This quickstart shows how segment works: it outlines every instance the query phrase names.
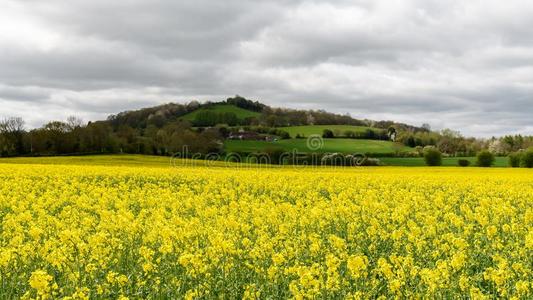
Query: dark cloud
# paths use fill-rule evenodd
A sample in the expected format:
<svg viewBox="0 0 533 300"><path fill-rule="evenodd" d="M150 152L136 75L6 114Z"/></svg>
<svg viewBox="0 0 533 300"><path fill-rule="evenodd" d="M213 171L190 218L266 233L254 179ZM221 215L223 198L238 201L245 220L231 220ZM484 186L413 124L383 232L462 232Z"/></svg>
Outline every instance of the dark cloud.
<svg viewBox="0 0 533 300"><path fill-rule="evenodd" d="M451 127L469 135L487 136L520 132L533 135L533 42L529 30L533 25L533 7L525 0L452 1L423 0L390 1L372 0L297 0L260 1L242 0L215 1L201 0L170 1L160 0L87 1L77 0L68 1L4 0L0 6L0 117L22 115L32 127L51 119L63 119L72 113L87 119L100 119L117 112L171 101L218 100L238 93L277 106L328 110L361 118L389 119L417 124L428 122L435 128Z"/></svg>

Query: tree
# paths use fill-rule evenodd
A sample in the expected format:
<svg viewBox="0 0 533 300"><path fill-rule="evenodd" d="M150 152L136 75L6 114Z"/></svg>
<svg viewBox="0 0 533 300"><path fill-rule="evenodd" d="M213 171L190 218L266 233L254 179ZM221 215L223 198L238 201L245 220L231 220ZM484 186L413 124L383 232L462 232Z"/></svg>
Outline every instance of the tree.
<svg viewBox="0 0 533 300"><path fill-rule="evenodd" d="M70 130L69 124L59 121L52 121L47 123L43 128L47 138L47 150L57 154L67 153L71 152L72 146L71 141L67 139L67 134Z"/></svg>
<svg viewBox="0 0 533 300"><path fill-rule="evenodd" d="M289 139L291 138L290 134L286 131L282 130L280 130L276 133L280 136L281 139Z"/></svg>
<svg viewBox="0 0 533 300"><path fill-rule="evenodd" d="M344 133L344 136L348 138L354 138L356 137L356 133L354 131L350 130L346 130Z"/></svg>
<svg viewBox="0 0 533 300"><path fill-rule="evenodd" d="M521 154L521 166L527 168L533 168L533 148L529 148L528 150Z"/></svg>
<svg viewBox="0 0 533 300"><path fill-rule="evenodd" d="M415 152L420 156L422 157L424 154L423 147L421 146L416 146L415 148Z"/></svg>
<svg viewBox="0 0 533 300"><path fill-rule="evenodd" d="M376 134L373 130L369 129L366 129L364 132L363 138L364 137L366 139L375 139Z"/></svg>
<svg viewBox="0 0 533 300"><path fill-rule="evenodd" d="M437 144L438 149L442 152L454 155L461 149L461 145L464 139L460 133L460 132L449 129L445 129L441 131L441 136Z"/></svg>
<svg viewBox="0 0 533 300"><path fill-rule="evenodd" d="M437 148L433 147L426 147L426 149L424 149L424 158L427 166L441 166L442 164L442 155L440 151Z"/></svg>
<svg viewBox="0 0 533 300"><path fill-rule="evenodd" d="M67 123L70 132L71 131L83 127L83 121L82 119L75 116L69 116L66 123Z"/></svg>
<svg viewBox="0 0 533 300"><path fill-rule="evenodd" d="M485 150L484 151L480 151L477 155L477 165L481 167L490 167L494 164L495 158L494 154L489 151Z"/></svg>
<svg viewBox="0 0 533 300"><path fill-rule="evenodd" d="M283 159L285 151L284 152L283 148L277 147L267 147L264 151L268 158L270 163L273 164L283 164Z"/></svg>
<svg viewBox="0 0 533 300"><path fill-rule="evenodd" d="M520 167L521 159L521 153L515 152L514 153L510 153L508 157L509 161L509 166L516 168Z"/></svg>
<svg viewBox="0 0 533 300"><path fill-rule="evenodd" d="M9 154L9 144L6 139L5 139L3 135L0 135L0 156L8 156Z"/></svg>
<svg viewBox="0 0 533 300"><path fill-rule="evenodd" d="M25 123L23 119L19 117L12 117L4 120L0 122L0 134L3 138L4 146L4 150L7 154L12 155L25 154L24 143Z"/></svg>
<svg viewBox="0 0 533 300"><path fill-rule="evenodd" d="M390 126L387 131L388 136L391 141L395 141L397 133L397 131L395 127L391 126Z"/></svg>
<svg viewBox="0 0 533 300"><path fill-rule="evenodd" d="M416 146L416 142L414 137L411 134L407 139L405 143L407 146L415 148L414 147Z"/></svg>
<svg viewBox="0 0 533 300"><path fill-rule="evenodd" d="M323 132L322 137L325 138L333 138L335 137L333 131L332 131L328 129L324 129Z"/></svg>
<svg viewBox="0 0 533 300"><path fill-rule="evenodd" d="M266 105L259 103L261 102L249 100L245 98L238 95L236 95L236 96L232 98L227 98L226 103L245 109L253 111L260 112L266 107Z"/></svg>
<svg viewBox="0 0 533 300"><path fill-rule="evenodd" d="M462 167L466 167L470 165L470 161L466 159L459 159L458 161L458 165Z"/></svg>

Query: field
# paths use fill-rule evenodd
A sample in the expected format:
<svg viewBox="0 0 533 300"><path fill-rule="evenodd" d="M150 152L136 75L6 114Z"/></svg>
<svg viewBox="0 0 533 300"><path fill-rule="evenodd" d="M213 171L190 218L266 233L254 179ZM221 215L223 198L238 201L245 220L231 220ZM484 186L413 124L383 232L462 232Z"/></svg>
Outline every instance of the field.
<svg viewBox="0 0 533 300"><path fill-rule="evenodd" d="M425 161L423 157L411 158L389 157L384 157L379 159L386 165L389 166L426 166ZM447 158L445 157L442 161L442 166L458 166L458 159L465 159L469 161L471 166L475 166L476 162L476 157L451 157ZM507 167L509 166L507 157L495 157L494 167Z"/></svg>
<svg viewBox="0 0 533 300"><path fill-rule="evenodd" d="M242 140L226 140L224 144L225 150L228 152L260 152L266 149L274 147L283 149L285 151L291 151L295 149L301 152L312 152L331 153L335 152L346 153L393 153L397 150L404 151L413 151L412 148L399 144L388 141L355 139L348 139L337 138L333 139L323 139L323 147L315 150L310 150L307 145L307 139L293 139L279 140L275 142Z"/></svg>
<svg viewBox="0 0 533 300"><path fill-rule="evenodd" d="M221 104L216 104L209 107L202 107L180 118L189 121L194 121L198 113L204 111L209 111L219 113L229 113L227 112L234 113L237 117L237 118L241 120L245 119L249 117L259 117L260 113L244 109L233 105Z"/></svg>
<svg viewBox="0 0 533 300"><path fill-rule="evenodd" d="M311 125L307 126L302 126L282 127L278 129L288 132L291 136L291 137L295 138L297 134L307 137L314 134L322 135L322 134L325 129L329 129L336 133L336 136L343 136L346 131L352 131L356 133L361 133L368 129L381 130L374 128L362 126L342 125Z"/></svg>
<svg viewBox="0 0 533 300"><path fill-rule="evenodd" d="M184 161L177 161L170 167L168 158L148 158L146 167L141 156L102 156L79 158L27 158L0 160L0 298L98 298L102 299L225 298L233 299L338 298L489 298L531 298L533 274L533 171L528 169L430 168L310 168L298 167L254 168L250 166L216 164L211 168L190 165Z"/></svg>
<svg viewBox="0 0 533 300"><path fill-rule="evenodd" d="M157 167L166 167L175 165L176 162L180 164L181 160L173 160L169 157L161 156L137 155L98 155L76 156L62 156L34 157L24 157L0 158L0 164L20 164L53 165L81 165L104 166L128 166Z"/></svg>

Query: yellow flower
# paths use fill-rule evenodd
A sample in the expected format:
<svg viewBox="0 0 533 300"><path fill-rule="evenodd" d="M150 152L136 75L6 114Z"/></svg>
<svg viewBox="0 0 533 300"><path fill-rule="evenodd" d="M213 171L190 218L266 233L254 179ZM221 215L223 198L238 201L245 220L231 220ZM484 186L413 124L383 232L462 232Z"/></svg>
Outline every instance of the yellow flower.
<svg viewBox="0 0 533 300"><path fill-rule="evenodd" d="M2 223L2 243L0 247L0 272L3 284L0 295L25 299L72 299L134 297L156 298L163 296L174 299L246 298L347 299L436 298L531 298L531 251L533 247L533 209L531 205L533 171L525 169L385 168L313 168L301 167L235 168L217 164L212 168L178 165L173 168L149 166L6 164L0 158L0 219ZM60 158L55 163L64 163L68 158ZM120 160L140 158L121 156ZM88 158L97 162L104 158Z"/></svg>
<svg viewBox="0 0 533 300"><path fill-rule="evenodd" d="M50 284L53 279L53 277L43 270L37 270L33 272L32 273L29 280L29 282L30 286L36 290L37 290L38 294L41 295L47 295L50 291L51 287Z"/></svg>
<svg viewBox="0 0 533 300"><path fill-rule="evenodd" d="M363 276L364 276L364 272L366 271L368 263L368 259L366 256L362 255L353 255L355 256L350 256L347 261L347 267L350 272L351 276L357 279Z"/></svg>
<svg viewBox="0 0 533 300"><path fill-rule="evenodd" d="M456 270L458 270L462 268L465 265L466 261L466 255L464 252L460 252L458 253L457 253L452 257L450 265Z"/></svg>
<svg viewBox="0 0 533 300"><path fill-rule="evenodd" d="M527 295L529 291L529 288L530 282L525 281L521 280L523 281L518 281L515 285L516 290L519 295Z"/></svg>

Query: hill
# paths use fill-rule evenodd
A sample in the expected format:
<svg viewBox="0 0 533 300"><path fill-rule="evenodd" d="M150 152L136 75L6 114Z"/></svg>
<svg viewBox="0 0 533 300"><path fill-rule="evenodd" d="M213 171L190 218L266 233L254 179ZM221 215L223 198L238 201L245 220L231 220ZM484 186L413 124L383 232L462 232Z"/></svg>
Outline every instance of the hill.
<svg viewBox="0 0 533 300"><path fill-rule="evenodd" d="M105 123L111 125L115 131L122 126L126 126L136 129L143 129L151 125L160 128L171 123L181 120L191 122L194 127L209 127L219 124L246 126L257 125L279 128L301 126L319 126L326 125L368 127L386 129L394 127L401 131L418 132L427 132L429 129L391 121L379 121L355 119L350 116L331 113L321 110L302 110L282 108L272 108L257 101L253 101L237 95L224 101L199 103L195 100L184 104L172 103L131 111L125 111L108 117Z"/></svg>
<svg viewBox="0 0 533 300"><path fill-rule="evenodd" d="M301 110L282 108L273 108L259 102L236 96L223 101L201 103L194 101L183 104L170 103L111 115L106 120L90 122L86 124L75 118L69 118L66 122L51 121L41 127L26 131L21 118L10 118L0 123L0 156L31 156L42 155L126 153L135 154L172 155L182 152L184 148L201 156L211 153L224 155L228 152L250 152L261 151L268 147L277 147L286 150L296 149L303 152L307 150L306 139L301 139L312 135L324 135L324 146L318 150L322 152L361 153L373 153L382 156L420 156L421 147L434 146L449 156L472 156L480 150L495 145L493 141L478 140L462 137L457 131L445 130L439 132L431 131L429 126L418 127L390 121L376 121L356 119L347 114L343 115L331 113L321 110ZM500 144L513 147L499 147L498 154L528 148L533 142L533 138L517 136L504 138ZM332 131L323 134L325 129Z"/></svg>

